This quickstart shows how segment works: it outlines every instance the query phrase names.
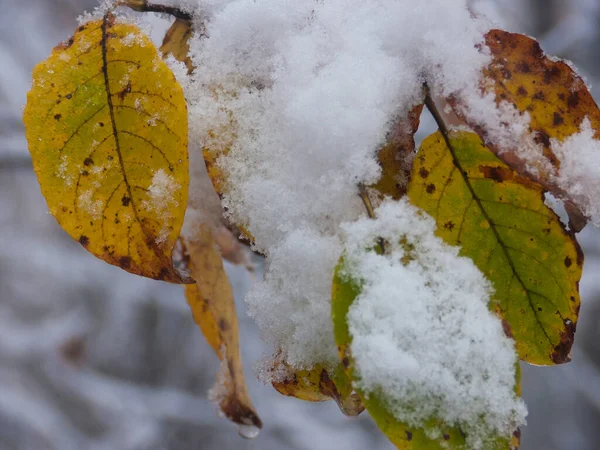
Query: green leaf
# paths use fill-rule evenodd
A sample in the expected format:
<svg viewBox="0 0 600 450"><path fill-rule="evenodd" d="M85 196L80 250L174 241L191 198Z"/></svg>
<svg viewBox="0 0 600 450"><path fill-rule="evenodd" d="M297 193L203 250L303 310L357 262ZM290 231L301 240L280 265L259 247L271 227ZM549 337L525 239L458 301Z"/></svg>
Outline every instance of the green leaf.
<svg viewBox="0 0 600 450"><path fill-rule="evenodd" d="M457 427L449 427L440 420L434 417L428 420L424 427L413 427L401 422L394 417L387 406L387 396L385 392L371 393L367 394L354 385L366 408L380 429L399 450L440 450L444 449L467 450L465 433ZM361 282L346 275L345 265L343 256L336 268L333 279L332 298L332 318L334 326L334 334L343 366L351 380L358 381L359 375L355 369L350 349L352 338L348 328L347 315L351 305L361 292ZM519 439L515 434L510 442L500 438L488 444L488 450L505 450L518 447ZM430 438L432 431L437 433L438 438Z"/></svg>
<svg viewBox="0 0 600 450"><path fill-rule="evenodd" d="M491 306L505 321L515 340L520 359L540 366L569 362L580 303L578 284L582 273L583 255L573 234L567 231L556 214L544 204L544 190L539 184L519 175L496 157L474 133L460 132L450 133L451 150L440 132L425 139L417 155L408 192L410 201L434 217L438 226L437 234L449 244L461 246L461 255L472 258L476 265L492 283L495 291Z"/></svg>

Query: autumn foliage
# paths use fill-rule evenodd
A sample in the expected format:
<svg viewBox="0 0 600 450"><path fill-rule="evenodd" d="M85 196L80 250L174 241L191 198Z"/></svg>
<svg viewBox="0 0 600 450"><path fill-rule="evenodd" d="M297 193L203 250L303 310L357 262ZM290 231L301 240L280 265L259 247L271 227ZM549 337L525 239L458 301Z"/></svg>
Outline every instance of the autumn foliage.
<svg viewBox="0 0 600 450"><path fill-rule="evenodd" d="M163 58L183 61L189 75L202 68L194 66L189 41L200 25L178 9L168 8L160 10L176 17L159 51L139 27L117 19L111 9L103 18L82 24L68 41L58 45L48 59L36 66L24 116L28 142L39 184L52 213L62 228L92 254L131 273L167 282L186 284L185 294L195 320L222 363L213 396L226 418L245 428L263 426L248 394L241 365L237 320L233 295L221 257L242 263L229 246L234 233L245 244L256 244L248 223L237 223L226 213L219 224L199 223L186 237L181 235L188 198L188 111L182 87ZM581 78L566 63L547 57L533 38L500 30L490 30L480 51L490 53L490 61L480 74L479 94L517 119L526 117L529 125L516 134L508 121L484 121L470 112L470 99L457 93L442 99L429 78L424 81L408 113L392 118L385 143L373 151L382 172L378 182L354 186L365 207L363 215L375 221L379 205L407 200L435 222L435 238L459 249L456 256L468 258L491 284L488 308L501 322L506 337L511 339L520 360L541 366L569 362L580 308L579 284L584 258L575 236L591 218L589 200L568 188L558 147L589 124L600 139L600 112ZM344 252L332 274L332 323L340 359L333 367L325 362L308 367L295 367L277 350L269 371L287 374L271 382L280 393L313 402L335 400L345 414L354 416L366 409L398 449L474 449L472 430L459 421L447 423L444 414L433 414L422 423L404 423L395 412L398 406L410 409L415 405L389 400L389 392L365 390L352 348L354 338L348 320L349 310L369 283L347 264ZM232 194L230 174L219 165L236 139L236 118L232 112L220 110L229 126L211 133L224 136L219 145L202 147L208 174L219 197ZM402 235L393 243L379 236L367 253L388 257L397 246L404 268L415 264L417 243ZM482 437L486 449L518 448L518 429L506 435L495 430ZM424 108L431 113L440 129L415 148L415 137ZM463 123L461 130L450 129L437 105L446 102ZM562 201L571 221L567 227L546 200L548 193ZM516 396L520 395L518 369L513 366L511 376ZM139 11L157 10L144 2L125 2ZM239 95L212 87L214 98ZM522 152L528 146L542 149L539 154ZM226 238L218 236L227 222Z"/></svg>

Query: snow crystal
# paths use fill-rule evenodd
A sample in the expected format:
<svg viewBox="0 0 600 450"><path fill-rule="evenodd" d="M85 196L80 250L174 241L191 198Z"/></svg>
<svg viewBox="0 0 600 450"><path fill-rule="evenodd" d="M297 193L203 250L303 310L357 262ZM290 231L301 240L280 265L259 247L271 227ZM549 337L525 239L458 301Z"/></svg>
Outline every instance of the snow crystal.
<svg viewBox="0 0 600 450"><path fill-rule="evenodd" d="M82 192L79 196L77 200L78 207L83 210L90 215L93 220L98 220L102 216L102 212L104 203L102 200L93 200L93 191L90 189Z"/></svg>
<svg viewBox="0 0 600 450"><path fill-rule="evenodd" d="M127 47L132 47L134 44L143 45L144 41L143 39L137 39L137 38L136 34L132 33L128 33L128 34L121 38L121 44Z"/></svg>
<svg viewBox="0 0 600 450"><path fill-rule="evenodd" d="M352 337L351 351L359 378L358 385L366 394L383 392L388 406L397 419L412 426L421 426L432 417L442 418L447 424L460 426L467 434L469 448L485 448L486 439L498 434L508 438L517 427L525 423L526 410L523 402L515 394L515 371L518 363L513 341L506 336L500 321L487 308L492 290L491 285L470 259L458 256L459 248L450 246L434 235L436 227L433 219L413 206L406 200L395 203L388 201L376 210L377 220L364 219L343 226L347 236L346 271L362 283L361 291L348 312L349 331ZM385 240L386 250L384 256L368 250L376 244L378 236ZM435 430L429 430L430 435L435 436Z"/></svg>
<svg viewBox="0 0 600 450"><path fill-rule="evenodd" d="M57 174L56 172L57 177L63 179L66 187L71 187L73 183L73 175L69 174L69 163L67 155L61 155L60 160L61 161L57 169Z"/></svg>
<svg viewBox="0 0 600 450"><path fill-rule="evenodd" d="M253 236L256 248L268 257L266 279L253 288L247 299L252 314L258 321L266 340L302 368L336 359L329 315L332 269L342 247L339 223L359 218L365 209L357 194L358 183L372 184L381 174L374 155L384 141L394 117L405 114L420 100L425 80L446 96L476 84L475 80L489 57L476 50L489 26L485 21L471 17L464 0L435 0L421 3L413 0L344 0L312 1L236 0L226 1L203 0L195 14L205 20L205 38L195 35L190 42L193 64L199 68L184 86L190 117L190 140L222 155L217 161L227 181L222 201L232 222L245 227ZM191 191L190 202L197 194Z"/></svg>
<svg viewBox="0 0 600 450"><path fill-rule="evenodd" d="M559 186L564 189L591 219L595 226L600 226L600 140L594 138L596 132L592 127L589 119L585 118L580 127L580 132L570 136L562 142L555 139L551 140L552 150L560 161L559 173L556 179Z"/></svg>

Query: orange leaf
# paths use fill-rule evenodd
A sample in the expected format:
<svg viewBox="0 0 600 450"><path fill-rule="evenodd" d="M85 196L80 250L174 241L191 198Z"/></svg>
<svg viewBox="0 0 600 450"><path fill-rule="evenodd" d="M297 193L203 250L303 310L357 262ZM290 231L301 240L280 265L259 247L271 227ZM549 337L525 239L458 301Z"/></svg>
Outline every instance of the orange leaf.
<svg viewBox="0 0 600 450"><path fill-rule="evenodd" d="M396 200L400 199L406 193L407 187L410 177L415 149L414 135L419 127L421 113L424 105L420 104L415 106L409 111L408 116L399 118L393 125L387 136L385 145L378 151L378 161L382 169L382 174L377 183L369 187L369 194L374 195L379 201L385 196L389 196Z"/></svg>
<svg viewBox="0 0 600 450"><path fill-rule="evenodd" d="M221 369L212 395L223 413L229 420L242 426L262 427L262 423L253 406L248 393L243 373L240 351L238 326L233 291L223 267L221 256L214 240L212 232L206 225L202 225L194 239L186 240L185 245L190 259L189 264L192 274L196 280L196 284L186 286L186 297L195 321L200 328L211 346L222 362Z"/></svg>
<svg viewBox="0 0 600 450"><path fill-rule="evenodd" d="M556 185L551 168L560 171L560 162L552 151L551 138L561 142L570 136L579 132L583 121L587 117L596 133L595 138L600 140L600 111L583 81L568 64L545 55L537 41L526 36L495 29L486 34L486 43L491 53L492 61L488 67L484 69L481 88L484 94L490 92L494 95L496 104L507 102L515 107L521 115L528 114L530 118L530 133L535 143L540 144L543 148L543 154L552 165L529 168L516 148L503 148L489 136L489 129L484 125L476 123L476 118L465 119L493 152L512 168L538 182L547 190L567 201L566 208L570 213L572 229L579 230L585 225L585 217L570 200L569 195ZM461 103L461 98L454 98L449 101L454 106ZM457 114L465 118L460 108L454 108Z"/></svg>

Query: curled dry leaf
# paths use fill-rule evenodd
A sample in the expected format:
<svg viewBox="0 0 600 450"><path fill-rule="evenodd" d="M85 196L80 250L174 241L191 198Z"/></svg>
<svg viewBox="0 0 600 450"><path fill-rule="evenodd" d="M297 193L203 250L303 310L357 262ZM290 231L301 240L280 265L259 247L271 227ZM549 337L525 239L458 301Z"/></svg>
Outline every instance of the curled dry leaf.
<svg viewBox="0 0 600 450"><path fill-rule="evenodd" d="M189 258L189 263L192 275L197 280L195 284L186 285L186 297L195 321L222 362L216 385L212 392L214 400L218 403L221 411L231 421L245 427L251 426L261 428L262 423L253 406L248 393L243 373L240 352L238 325L233 292L222 263L222 259L209 227L202 225L193 239L186 239L185 245Z"/></svg>
<svg viewBox="0 0 600 450"><path fill-rule="evenodd" d="M595 138L600 140L600 111L583 81L567 63L545 55L537 41L526 36L495 29L486 34L486 43L493 59L483 73L481 90L484 94L492 93L498 106L504 103L515 108L520 115L529 114L530 120L528 132L534 143L543 147L543 155L549 164L534 164L524 159L518 148L506 148L502 142L495 142L486 124L477 122L477 118L467 117L466 121L480 136L491 150L513 169L540 183L546 190L567 201L567 210L571 219L571 228L578 232L585 224L585 217L571 197L555 181L554 172L560 173L560 161L553 152L552 139L561 142L580 131L583 121L587 118L595 132ZM457 113L465 119L461 98L450 99Z"/></svg>
<svg viewBox="0 0 600 450"><path fill-rule="evenodd" d="M186 206L189 181L187 143L187 110L182 89L148 37L133 25L119 23L109 14L102 20L90 22L79 27L72 38L55 48L51 56L33 70L33 89L29 93L24 115L27 137L35 171L51 212L65 231L95 256L135 274L176 283L187 282L172 266L172 252L182 225Z"/></svg>
<svg viewBox="0 0 600 450"><path fill-rule="evenodd" d="M410 178L415 149L414 136L418 129L424 104L420 104L412 108L406 117L401 117L395 121L386 138L386 144L378 151L378 161L382 169L382 175L376 184L368 187L369 198L375 208L386 195L396 200L405 195Z"/></svg>
<svg viewBox="0 0 600 450"><path fill-rule="evenodd" d="M570 350L573 343L580 303L578 287L582 272L583 255L573 234L567 231L558 217L544 202L544 191L541 185L517 173L497 158L474 133L456 132L449 135L450 149L439 131L424 141L415 160L411 184L408 191L410 201L430 214L437 222L437 235L449 244L461 246L461 255L471 258L493 286L495 291L491 307L506 321L522 360L539 365L559 364L570 361Z"/></svg>
<svg viewBox="0 0 600 450"><path fill-rule="evenodd" d="M188 74L192 73L194 69L189 53L189 40L193 33L191 20L177 18L166 33L163 40L160 50L164 56L171 55L179 61L184 62L188 70Z"/></svg>
<svg viewBox="0 0 600 450"><path fill-rule="evenodd" d="M357 416L365 409L359 396L352 388L351 383L342 366L338 366L331 375L322 365L317 365L311 369L295 370L284 362L275 361L275 366L271 369L275 372L284 372L284 376L272 382L273 387L281 394L312 402L320 402L334 399L342 412L348 416Z"/></svg>

